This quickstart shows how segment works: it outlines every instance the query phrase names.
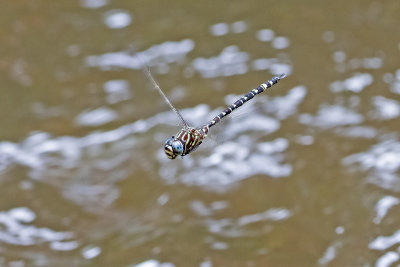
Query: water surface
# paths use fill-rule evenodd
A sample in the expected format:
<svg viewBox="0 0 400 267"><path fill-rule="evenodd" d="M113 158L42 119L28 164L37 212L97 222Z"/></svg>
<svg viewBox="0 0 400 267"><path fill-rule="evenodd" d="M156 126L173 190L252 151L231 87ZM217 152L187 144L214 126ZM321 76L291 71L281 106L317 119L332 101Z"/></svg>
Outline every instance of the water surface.
<svg viewBox="0 0 400 267"><path fill-rule="evenodd" d="M133 1L90 0L53 2L36 0L12 2L2 5L0 38L2 42L1 72L0 169L1 180L0 241L0 266L118 266L143 267L200 266L397 266L400 262L400 143L399 139L400 93L399 1L230 1ZM196 151L182 159L168 160L161 149L164 141L179 130L179 121L142 74L143 62L148 65L167 95L191 125L198 126L210 120L227 105L276 74L286 73L287 77L269 91L258 96L229 119L212 129L212 137ZM127 53L133 43L142 60Z"/></svg>

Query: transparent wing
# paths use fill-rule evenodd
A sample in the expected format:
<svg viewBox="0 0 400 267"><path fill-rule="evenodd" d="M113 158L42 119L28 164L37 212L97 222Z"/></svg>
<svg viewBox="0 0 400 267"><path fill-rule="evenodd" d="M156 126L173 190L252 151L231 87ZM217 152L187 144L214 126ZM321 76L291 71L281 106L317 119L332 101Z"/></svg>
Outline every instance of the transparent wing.
<svg viewBox="0 0 400 267"><path fill-rule="evenodd" d="M141 59L134 46L131 46L129 52L132 56L136 56L142 63L141 65L143 66L142 69L148 79L152 84L152 85L156 90L162 97L164 100L175 113L179 118L181 123L183 127L188 127L188 125L179 111L179 110L174 107L171 102L165 94L152 75L149 68L145 62Z"/></svg>

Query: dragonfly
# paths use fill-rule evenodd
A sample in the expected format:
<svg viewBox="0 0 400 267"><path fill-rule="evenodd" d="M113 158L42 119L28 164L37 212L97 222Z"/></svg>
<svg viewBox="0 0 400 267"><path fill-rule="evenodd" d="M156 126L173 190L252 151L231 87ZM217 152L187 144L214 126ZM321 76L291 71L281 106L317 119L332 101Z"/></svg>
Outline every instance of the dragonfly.
<svg viewBox="0 0 400 267"><path fill-rule="evenodd" d="M182 128L178 133L165 141L164 146L164 152L169 159L174 159L179 156L183 157L195 151L202 143L207 136L211 127L220 122L223 118L227 116L247 102L254 98L257 95L276 84L287 75L283 74L273 77L269 80L261 84L256 88L252 90L227 107L220 113L207 123L199 127L193 127L188 124L179 111L171 102L153 77L148 66L144 65L143 70L152 85L177 116L179 118Z"/></svg>

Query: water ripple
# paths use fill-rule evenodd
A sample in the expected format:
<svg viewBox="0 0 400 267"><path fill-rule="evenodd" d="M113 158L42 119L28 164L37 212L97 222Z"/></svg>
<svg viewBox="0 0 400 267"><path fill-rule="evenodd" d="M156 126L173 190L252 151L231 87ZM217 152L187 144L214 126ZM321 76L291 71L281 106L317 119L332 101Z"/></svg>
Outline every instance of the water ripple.
<svg viewBox="0 0 400 267"><path fill-rule="evenodd" d="M373 173L369 176L369 181L391 190L400 191L400 178L397 173L400 169L400 142L394 139L389 139L375 145L366 152L362 152L345 157L342 161L343 164L347 166L358 166L363 171L369 171Z"/></svg>
<svg viewBox="0 0 400 267"><path fill-rule="evenodd" d="M119 52L107 53L100 55L94 55L86 57L86 64L91 67L99 67L103 69L108 69L114 67L118 67L132 69L142 69L144 64L150 66L159 65L163 63L169 63L180 62L194 47L194 42L188 38L184 40L175 42L165 42L158 45L155 45L144 51L139 52L135 55L130 55L127 51Z"/></svg>
<svg viewBox="0 0 400 267"><path fill-rule="evenodd" d="M27 224L32 223L36 216L29 208L23 207L19 207L10 210L6 212L0 212L0 225L2 225L0 232L0 239L1 241L9 244L26 246L38 244L48 242L58 242L68 240L74 237L73 232L59 232L52 230L48 228L39 228L35 226ZM76 247L71 247L72 250Z"/></svg>
<svg viewBox="0 0 400 267"><path fill-rule="evenodd" d="M386 253L382 256L376 261L375 267L386 267L393 266L392 263L394 263L400 259L400 257L399 253L391 251Z"/></svg>
<svg viewBox="0 0 400 267"><path fill-rule="evenodd" d="M364 120L362 115L345 107L338 105L327 106L329 105L324 105L320 107L317 115L315 116L308 114L301 114L299 119L301 123L309 125L316 126L324 128L332 128L338 126L346 125L359 124Z"/></svg>
<svg viewBox="0 0 400 267"><path fill-rule="evenodd" d="M385 196L379 200L375 207L376 216L374 217L373 221L375 224L379 224L386 215L387 213L393 206L398 205L400 204L400 199L392 196Z"/></svg>
<svg viewBox="0 0 400 267"><path fill-rule="evenodd" d="M272 41L275 35L274 31L270 29L260 29L262 30L257 31L257 39L262 42L267 42Z"/></svg>
<svg viewBox="0 0 400 267"><path fill-rule="evenodd" d="M93 110L85 110L80 114L79 114L75 120L76 124L82 126L100 126L111 122L117 119L118 117L117 113L113 110L105 107L101 107Z"/></svg>
<svg viewBox="0 0 400 267"><path fill-rule="evenodd" d="M160 263L159 261L152 259L148 260L147 260L138 264L131 265L130 267L175 267L175 265L171 263L168 262L164 263Z"/></svg>
<svg viewBox="0 0 400 267"><path fill-rule="evenodd" d="M349 78L344 81L336 81L332 83L331 83L330 87L332 92L336 92L335 93L343 91L350 91L356 93L360 93L362 90L373 82L373 78L371 74L367 73L357 73L359 74L354 74L353 77Z"/></svg>
<svg viewBox="0 0 400 267"><path fill-rule="evenodd" d="M206 224L210 233L217 234L221 236L235 238L253 234L251 231L246 230L249 225L259 223L266 223L286 220L293 215L291 211L287 209L283 208L272 208L265 211L257 213L244 215L240 217L236 218L211 219L211 218L206 220Z"/></svg>
<svg viewBox="0 0 400 267"><path fill-rule="evenodd" d="M80 0L81 7L82 6L86 8L89 8L96 9L104 6L108 4L109 2L109 0Z"/></svg>
<svg viewBox="0 0 400 267"><path fill-rule="evenodd" d="M246 73L248 71L247 62L249 58L249 54L246 52L240 52L238 46L229 46L224 48L221 53L217 56L209 58L196 58L192 63L194 69L201 74L203 78L211 78L223 76L230 76L242 74Z"/></svg>
<svg viewBox="0 0 400 267"><path fill-rule="evenodd" d="M281 153L285 151L287 147L287 140L282 138L277 139L271 142L258 143L253 152L249 149L253 141L246 138L240 138L235 142L226 142L218 146L211 152L209 156L201 157L199 161L190 166L185 173L181 174L180 180L186 184L204 186L215 190L222 189L239 181L255 175L264 175L276 178L289 176L292 171L291 165L283 162L283 157ZM167 179L167 177L161 176ZM263 162L263 164L258 163Z"/></svg>
<svg viewBox="0 0 400 267"><path fill-rule="evenodd" d="M400 229L393 234L394 235L388 236L380 236L371 242L370 241L369 247L370 249L379 250L385 250L400 242Z"/></svg>
<svg viewBox="0 0 400 267"><path fill-rule="evenodd" d="M104 15L104 22L109 28L113 29L117 29L124 28L130 25L132 21L132 15L128 12L124 10L109 10L111 11L107 11Z"/></svg>
<svg viewBox="0 0 400 267"><path fill-rule="evenodd" d="M230 25L226 23L220 23L214 24L210 26L210 33L214 36L222 36L227 35L231 30L231 32L236 34L245 32L247 30L248 26L246 22L244 21L237 21L235 22L234 22Z"/></svg>
<svg viewBox="0 0 400 267"><path fill-rule="evenodd" d="M381 120L387 120L396 118L400 116L400 102L380 96L375 96L372 100L375 107L375 112L374 110L371 116L374 118Z"/></svg>

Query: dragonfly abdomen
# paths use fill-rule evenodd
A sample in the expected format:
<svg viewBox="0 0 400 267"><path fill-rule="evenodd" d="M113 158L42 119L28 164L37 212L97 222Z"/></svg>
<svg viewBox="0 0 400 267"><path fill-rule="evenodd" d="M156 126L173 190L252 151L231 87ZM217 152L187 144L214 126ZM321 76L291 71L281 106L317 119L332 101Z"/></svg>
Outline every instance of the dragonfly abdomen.
<svg viewBox="0 0 400 267"><path fill-rule="evenodd" d="M251 90L250 92L246 94L229 106L212 120L207 124L208 128L212 127L213 126L219 122L220 120L228 115L234 110L240 107L245 103L252 99L255 96L265 91L265 89L272 87L275 84L281 79L285 77L285 75L278 76L276 76L262 84L256 88Z"/></svg>

